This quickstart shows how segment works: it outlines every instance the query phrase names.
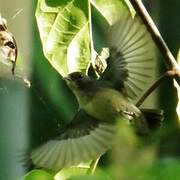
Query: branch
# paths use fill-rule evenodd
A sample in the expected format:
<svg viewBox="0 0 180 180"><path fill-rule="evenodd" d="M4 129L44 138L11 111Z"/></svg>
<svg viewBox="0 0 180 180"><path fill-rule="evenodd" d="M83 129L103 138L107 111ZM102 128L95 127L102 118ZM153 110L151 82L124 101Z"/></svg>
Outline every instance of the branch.
<svg viewBox="0 0 180 180"><path fill-rule="evenodd" d="M152 19L148 13L142 2L139 0L130 0L130 1L137 13L141 18L147 28L147 29L150 33L153 39L159 50L164 58L165 63L169 71L175 69L176 72L178 72L174 77L179 85L180 85L180 68L171 52L166 44L157 28Z"/></svg>
<svg viewBox="0 0 180 180"><path fill-rule="evenodd" d="M174 78L177 76L177 71L175 70L170 70L165 73L157 80L149 87L151 88L148 88L148 89L137 102L136 105L138 107L142 104L147 97L159 86L165 79L169 77Z"/></svg>

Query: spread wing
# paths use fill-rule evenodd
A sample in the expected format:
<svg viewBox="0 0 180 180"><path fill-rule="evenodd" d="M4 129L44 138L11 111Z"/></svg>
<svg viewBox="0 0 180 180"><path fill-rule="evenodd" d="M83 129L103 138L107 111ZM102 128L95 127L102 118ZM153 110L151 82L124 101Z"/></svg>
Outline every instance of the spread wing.
<svg viewBox="0 0 180 180"><path fill-rule="evenodd" d="M111 146L112 141L115 131L115 126L111 124L107 123L100 122L88 115L81 109L76 115L73 120L68 126L61 130L60 135L56 138L47 142L41 146L32 151L31 156L32 161L35 166L49 169L57 171L65 167L75 166L83 162L87 162L91 160L96 159L106 152Z"/></svg>
<svg viewBox="0 0 180 180"><path fill-rule="evenodd" d="M120 15L119 21L110 27L107 37L108 37L108 43L110 54L109 58L107 60L107 67L101 77L102 80L107 80L113 83L114 87L120 91L123 89L127 92L128 96L133 100L134 100L152 83L153 77L155 73L155 60L156 62L155 55L154 44L149 32L147 30L141 20L137 17L132 18L128 11L122 11Z"/></svg>

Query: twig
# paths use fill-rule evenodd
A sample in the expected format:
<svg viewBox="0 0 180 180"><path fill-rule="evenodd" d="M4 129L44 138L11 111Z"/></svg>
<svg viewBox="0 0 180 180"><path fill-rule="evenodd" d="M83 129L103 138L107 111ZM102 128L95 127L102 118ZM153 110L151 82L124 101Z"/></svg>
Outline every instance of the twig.
<svg viewBox="0 0 180 180"><path fill-rule="evenodd" d="M168 69L169 70L175 69L176 71L180 72L180 68L171 52L166 44L157 28L152 19L148 13L142 2L139 0L130 0L131 3L138 14L141 18L151 35L159 50L163 56ZM180 73L176 73L175 79L180 86L180 77L179 75Z"/></svg>
<svg viewBox="0 0 180 180"><path fill-rule="evenodd" d="M163 80L169 77L172 77L173 78L177 76L177 71L175 70L170 70L168 71L162 75L159 79L154 82L142 96L137 102L136 105L138 108L150 94L161 84L161 82L165 81Z"/></svg>

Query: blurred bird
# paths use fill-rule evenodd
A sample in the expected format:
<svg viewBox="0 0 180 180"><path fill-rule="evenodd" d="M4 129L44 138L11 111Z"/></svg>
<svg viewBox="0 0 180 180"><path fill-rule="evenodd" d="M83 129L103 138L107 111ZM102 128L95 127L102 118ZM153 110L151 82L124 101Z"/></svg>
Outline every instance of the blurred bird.
<svg viewBox="0 0 180 180"><path fill-rule="evenodd" d="M106 60L107 66L98 79L92 78L80 72L74 72L65 77L67 83L75 95L79 104L79 109L78 111L70 123L59 132L59 137L48 141L31 152L31 160L35 166L50 169L57 171L65 167L69 167L78 165L83 162L87 162L98 158L108 150L112 145L114 135L116 131L115 121L124 119L131 122L135 128L136 132L141 135L149 133L151 129L158 127L161 123L162 117L162 110L144 109L140 109L134 105L134 101L138 96L138 94L143 92L147 88L151 81L151 77L154 72L154 53L153 42L149 33L146 28L138 17L132 18L129 12L126 11L121 13L119 20L109 28L108 37L109 56Z"/></svg>
<svg viewBox="0 0 180 180"><path fill-rule="evenodd" d="M0 72L0 77L3 73L3 71L7 72L7 67L8 65L11 69L12 74L14 74L15 67L16 63L17 55L17 47L16 42L12 34L8 31L7 27L7 23L5 19L0 15L0 61L1 65ZM7 66L3 69L3 65Z"/></svg>

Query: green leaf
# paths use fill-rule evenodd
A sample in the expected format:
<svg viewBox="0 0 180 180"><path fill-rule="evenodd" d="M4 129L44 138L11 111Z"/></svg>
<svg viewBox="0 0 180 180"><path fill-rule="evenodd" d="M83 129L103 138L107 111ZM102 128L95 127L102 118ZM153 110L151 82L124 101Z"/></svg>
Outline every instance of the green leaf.
<svg viewBox="0 0 180 180"><path fill-rule="evenodd" d="M78 176L84 174L86 174L88 169L89 169L89 167L88 162L86 166L85 164L80 166L75 167L74 165L74 167L64 168L56 174L55 179L59 179L64 180L69 178L73 176Z"/></svg>
<svg viewBox="0 0 180 180"><path fill-rule="evenodd" d="M73 71L80 71L85 72L91 58L90 45L89 11L88 13L89 6L89 2L82 0L60 0L62 1L54 0L39 0L37 6L36 13L36 17L41 39L42 41L44 54L53 67L63 76L65 76L69 73Z"/></svg>
<svg viewBox="0 0 180 180"><path fill-rule="evenodd" d="M111 180L108 178L103 176L101 177L102 176L92 175L83 175L79 176L75 176L67 179L70 180Z"/></svg>
<svg viewBox="0 0 180 180"><path fill-rule="evenodd" d="M49 173L45 171L41 170L34 170L30 171L27 175L24 176L23 180L54 180L53 174L52 176L50 173Z"/></svg>
<svg viewBox="0 0 180 180"><path fill-rule="evenodd" d="M180 164L179 159L169 158L164 158L154 163L152 166L147 169L147 171L144 171L145 176L141 179L147 179L149 180L154 179L171 180L179 180L180 176L180 170L179 172ZM141 170L139 168L139 171L143 172L142 171L142 167Z"/></svg>
<svg viewBox="0 0 180 180"><path fill-rule="evenodd" d="M91 39L91 34L90 30L91 22L90 2L100 13L107 21L110 25L114 23L118 20L119 16L119 12L124 8L128 6L130 11L134 13L134 10L130 4L128 0L113 0L109 1L105 0L91 0L87 1L81 0L60 0L62 1L54 0L38 0L36 12L36 17L45 56L53 67L63 76L67 76L66 75L71 72L78 71L86 72L88 66L94 51Z"/></svg>

